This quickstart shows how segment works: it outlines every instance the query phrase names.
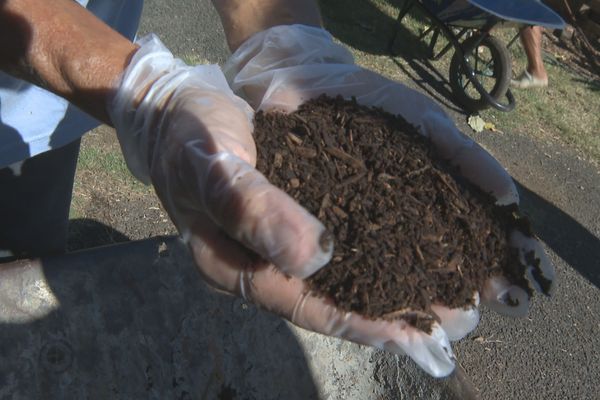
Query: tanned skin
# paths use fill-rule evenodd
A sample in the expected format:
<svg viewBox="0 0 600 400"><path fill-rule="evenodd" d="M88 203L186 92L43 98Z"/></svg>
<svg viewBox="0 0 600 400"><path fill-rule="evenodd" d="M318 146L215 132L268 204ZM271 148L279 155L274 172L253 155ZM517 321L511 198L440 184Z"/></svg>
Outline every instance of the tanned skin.
<svg viewBox="0 0 600 400"><path fill-rule="evenodd" d="M73 0L0 0L0 69L14 76L38 85L66 99L104 123L111 124L106 108L107 102L116 89L120 77L137 49L136 45L115 31ZM321 19L317 4L312 0L212 0L221 19L229 47L233 51L252 35L273 26L298 23L308 25L321 26Z"/></svg>
<svg viewBox="0 0 600 400"><path fill-rule="evenodd" d="M133 43L105 24L84 8L72 0L0 0L0 69L12 75L47 89L71 102L103 122L111 124L105 107L109 97L114 91L121 75L137 48Z"/></svg>
<svg viewBox="0 0 600 400"><path fill-rule="evenodd" d="M312 0L212 0L214 6L219 14L230 49L234 51L247 39L254 34L277 25L301 24L315 26L322 26L320 13L316 2Z"/></svg>

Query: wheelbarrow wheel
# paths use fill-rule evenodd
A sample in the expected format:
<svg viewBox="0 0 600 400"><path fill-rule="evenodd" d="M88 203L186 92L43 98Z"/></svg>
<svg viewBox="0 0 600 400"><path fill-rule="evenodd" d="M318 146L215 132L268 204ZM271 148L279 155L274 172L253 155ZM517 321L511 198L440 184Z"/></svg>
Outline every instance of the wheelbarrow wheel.
<svg viewBox="0 0 600 400"><path fill-rule="evenodd" d="M484 37L476 48L480 36L475 35L464 41L462 45L466 60L474 72L474 78L482 85L484 90L496 101L502 100L508 89L510 81L511 71L510 55L505 45L495 37L488 35ZM490 107L489 101L476 89L474 84L468 79L460 52L455 52L451 60L449 76L451 88L457 100L467 111L474 112Z"/></svg>

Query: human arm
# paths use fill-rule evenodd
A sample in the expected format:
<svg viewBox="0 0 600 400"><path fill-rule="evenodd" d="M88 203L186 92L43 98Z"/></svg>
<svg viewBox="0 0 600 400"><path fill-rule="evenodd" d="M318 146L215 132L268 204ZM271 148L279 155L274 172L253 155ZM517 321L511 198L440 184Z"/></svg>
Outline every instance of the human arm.
<svg viewBox="0 0 600 400"><path fill-rule="evenodd" d="M274 26L281 25L301 24L309 26L321 26L322 22L318 6L314 0L212 0L214 6L220 17L221 21L229 47L232 52L253 35Z"/></svg>
<svg viewBox="0 0 600 400"><path fill-rule="evenodd" d="M251 133L252 111L243 101L232 94L218 67L210 66L192 68L175 59L165 47L150 39L143 53L138 53L138 46L121 37L76 3L69 0L52 2L12 0L1 4L2 38L1 68L14 75L38 84L68 99L84 110L116 128L128 164L140 179L152 183L183 236L190 242L203 265L219 265L217 258L240 252L245 255L257 253L276 263L288 273L304 276L326 263L331 254L331 244L321 224L281 191L275 190L253 168L255 151ZM122 79L127 66L134 70L133 80ZM179 84L168 86L171 78ZM218 281L207 273L207 280ZM130 63L136 54L138 63ZM218 269L211 272L217 275L223 271ZM238 267L248 266L248 261Z"/></svg>
<svg viewBox="0 0 600 400"><path fill-rule="evenodd" d="M217 66L192 68L175 59L163 45L150 43L147 51L138 53L138 46L121 37L77 4L69 0L51 2L12 0L2 4L3 36L18 40L1 53L1 68L12 74L38 84L66 98L87 112L116 127L127 163L141 181L152 182L183 236L189 237L192 219L208 220L201 228L208 230L208 226L241 243L291 273L305 275L324 264L330 256L331 247L321 224L282 192L270 187L264 178L256 175L252 165L255 151L251 135L252 112L244 102L231 93ZM133 67L131 61L136 54L143 59L135 73L134 81L123 79L125 67ZM223 181L219 173L226 170L235 174L238 186ZM190 142L201 143L204 159L191 150ZM192 152L190 158L168 159L188 150ZM164 84L172 78L183 86L178 88ZM141 115L150 125L139 126ZM176 133L168 127L178 126ZM7 35L13 30L19 34ZM182 166L181 159L189 163Z"/></svg>
<svg viewBox="0 0 600 400"><path fill-rule="evenodd" d="M70 101L103 122L112 125L106 110L108 99L116 90L119 79L128 63L137 46L106 25L87 10L72 0L55 0L51 1L31 0L5 0L0 3L0 68L10 74L38 85Z"/></svg>

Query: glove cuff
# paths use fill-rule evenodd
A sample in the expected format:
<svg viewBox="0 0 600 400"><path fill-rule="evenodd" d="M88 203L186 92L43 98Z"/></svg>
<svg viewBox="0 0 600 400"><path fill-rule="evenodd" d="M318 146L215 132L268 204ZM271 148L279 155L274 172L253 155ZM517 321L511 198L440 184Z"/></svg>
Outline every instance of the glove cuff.
<svg viewBox="0 0 600 400"><path fill-rule="evenodd" d="M273 71L284 71L293 67L302 66L330 64L354 65L354 59L351 53L343 46L334 42L331 34L322 28L296 24L275 26L253 35L236 50L224 65L223 71L232 89L236 94L241 95L249 88L266 89L274 78Z"/></svg>
<svg viewBox="0 0 600 400"><path fill-rule="evenodd" d="M174 58L172 54L155 35L151 34L137 40L136 43L139 47L124 72L119 83L117 91L108 106L108 112L118 137L125 160L129 169L136 178L146 184L150 183L148 156L148 138L144 131L144 125L150 121L145 121L146 113L141 111L148 108L143 105L148 102L147 95L156 81L173 71L184 66L183 62Z"/></svg>
<svg viewBox="0 0 600 400"><path fill-rule="evenodd" d="M127 166L135 177L144 183L149 184L154 146L158 143L163 121L163 113L168 109L167 104L180 88L191 87L227 94L251 118L248 107L233 95L219 67L215 65L188 66L169 51L156 35L150 34L136 41L139 47L124 72L115 95L108 106L108 112L116 131Z"/></svg>

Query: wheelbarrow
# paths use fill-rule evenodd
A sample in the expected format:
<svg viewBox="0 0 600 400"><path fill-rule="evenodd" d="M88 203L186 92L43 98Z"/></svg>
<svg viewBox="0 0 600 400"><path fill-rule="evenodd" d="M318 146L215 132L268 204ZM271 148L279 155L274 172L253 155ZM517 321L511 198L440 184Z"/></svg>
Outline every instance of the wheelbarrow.
<svg viewBox="0 0 600 400"><path fill-rule="evenodd" d="M518 32L507 45L490 33L495 29L509 27L516 27L520 29L530 26L541 26L552 30L563 29L566 24L558 14L537 0L405 0L397 17L397 24L394 34L389 43L389 49L392 54L402 21L408 12L415 7L431 22L431 26L418 37L421 41L430 34L429 49L431 60L438 60L454 47L454 52L449 69L449 83L456 99L468 112L475 112L491 107L507 112L515 108L515 100L509 88L511 76L511 58L508 49L518 37ZM449 41L438 53L434 52L441 34Z"/></svg>

